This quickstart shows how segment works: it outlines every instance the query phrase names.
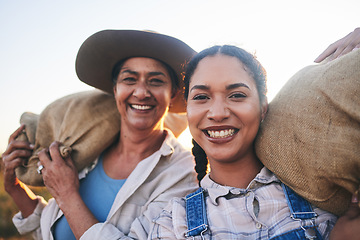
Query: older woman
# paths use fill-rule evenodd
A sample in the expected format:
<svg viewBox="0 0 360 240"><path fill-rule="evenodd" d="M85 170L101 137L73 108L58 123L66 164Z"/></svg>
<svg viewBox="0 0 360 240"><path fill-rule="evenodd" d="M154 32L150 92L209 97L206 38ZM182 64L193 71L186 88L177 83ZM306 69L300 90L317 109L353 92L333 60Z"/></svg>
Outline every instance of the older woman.
<svg viewBox="0 0 360 240"><path fill-rule="evenodd" d="M106 30L97 33L87 39L80 48L76 62L76 70L80 80L97 88L113 94L121 117L121 126L119 138L96 159L94 165L78 174L70 157L63 159L58 151L60 143L54 142L48 149L39 153L41 165L40 170L47 188L54 198L47 203L42 199L36 196L16 178L14 169L22 163L23 159L31 154L32 146L27 142L14 140L23 129L21 126L10 138L9 145L3 156L5 164L5 187L21 211L13 219L20 233L34 232L35 239L119 239L125 238L146 239L153 218L158 215L169 200L175 196L183 196L196 188L196 178L193 171L194 165L191 154L180 145L171 132L163 127L164 117L168 111L184 112L183 98L179 93L182 66L195 52L188 45L177 39L164 35L150 32L126 30Z"/></svg>

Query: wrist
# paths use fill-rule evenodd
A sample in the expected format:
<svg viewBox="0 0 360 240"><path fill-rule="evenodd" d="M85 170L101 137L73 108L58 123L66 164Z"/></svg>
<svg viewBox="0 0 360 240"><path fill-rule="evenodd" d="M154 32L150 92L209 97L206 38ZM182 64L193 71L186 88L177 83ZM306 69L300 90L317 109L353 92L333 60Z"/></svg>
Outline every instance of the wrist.
<svg viewBox="0 0 360 240"><path fill-rule="evenodd" d="M61 194L56 197L54 197L60 209L64 212L66 212L68 208L69 209L71 210L73 207L78 206L84 203L78 191L74 190L75 191L69 191L65 193L67 194Z"/></svg>

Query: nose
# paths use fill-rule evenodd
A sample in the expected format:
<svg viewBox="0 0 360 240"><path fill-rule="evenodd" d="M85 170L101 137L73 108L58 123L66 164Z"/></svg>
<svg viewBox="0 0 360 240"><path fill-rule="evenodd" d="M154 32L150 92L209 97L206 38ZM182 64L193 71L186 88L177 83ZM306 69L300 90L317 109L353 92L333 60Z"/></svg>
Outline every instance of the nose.
<svg viewBox="0 0 360 240"><path fill-rule="evenodd" d="M214 100L208 111L207 117L212 120L217 121L215 122L220 122L230 117L230 111L229 109L223 101L220 101Z"/></svg>
<svg viewBox="0 0 360 240"><path fill-rule="evenodd" d="M133 94L136 98L141 99L149 98L151 95L147 85L144 83L138 83L135 87Z"/></svg>

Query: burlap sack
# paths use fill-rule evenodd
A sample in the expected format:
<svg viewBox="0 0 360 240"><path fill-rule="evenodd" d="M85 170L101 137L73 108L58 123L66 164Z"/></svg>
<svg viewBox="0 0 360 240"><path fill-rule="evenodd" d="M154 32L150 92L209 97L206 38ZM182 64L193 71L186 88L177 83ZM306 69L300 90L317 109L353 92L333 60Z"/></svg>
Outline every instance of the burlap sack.
<svg viewBox="0 0 360 240"><path fill-rule="evenodd" d="M286 184L306 199L317 206L338 215L342 215L348 207L352 194L359 188L360 172L360 51L356 50L338 59L325 64L305 67L294 75L279 92L269 105L269 110L266 118L262 125L255 144L257 154L266 167L272 171Z"/></svg>
<svg viewBox="0 0 360 240"><path fill-rule="evenodd" d="M16 169L16 174L19 179L26 184L33 186L43 186L42 176L37 173L37 164L39 160L37 154L41 150L48 147L55 140L64 143L60 150L63 156L70 153L78 170L81 170L92 163L92 161L117 138L120 130L120 116L115 104L114 97L99 90L93 90L74 94L58 99L46 107L40 115L29 113L24 113L21 117L20 122L26 124L26 131L17 138L27 140L35 145L33 154L28 160L27 164ZM166 127L172 130L175 136L178 136L187 126L186 114L168 113L164 123Z"/></svg>

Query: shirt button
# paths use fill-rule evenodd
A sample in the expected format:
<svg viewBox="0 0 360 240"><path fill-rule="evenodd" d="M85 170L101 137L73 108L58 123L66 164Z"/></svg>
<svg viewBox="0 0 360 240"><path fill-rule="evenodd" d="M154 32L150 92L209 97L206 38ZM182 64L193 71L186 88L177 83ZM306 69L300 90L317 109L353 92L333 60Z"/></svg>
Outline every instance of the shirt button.
<svg viewBox="0 0 360 240"><path fill-rule="evenodd" d="M257 222L255 226L256 226L257 229L261 229L262 228L262 224L258 222Z"/></svg>
<svg viewBox="0 0 360 240"><path fill-rule="evenodd" d="M242 192L240 190L236 189L235 190L234 189L232 193L236 195L238 195Z"/></svg>
<svg viewBox="0 0 360 240"><path fill-rule="evenodd" d="M250 195L250 192L248 192L244 195L247 197L251 196Z"/></svg>

